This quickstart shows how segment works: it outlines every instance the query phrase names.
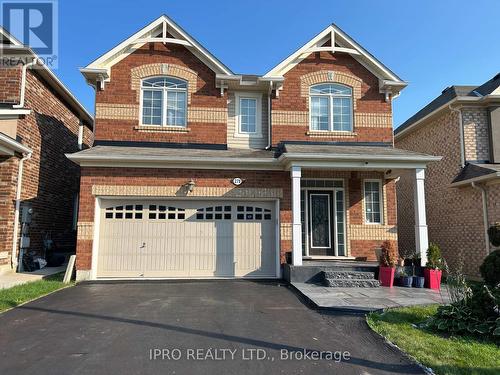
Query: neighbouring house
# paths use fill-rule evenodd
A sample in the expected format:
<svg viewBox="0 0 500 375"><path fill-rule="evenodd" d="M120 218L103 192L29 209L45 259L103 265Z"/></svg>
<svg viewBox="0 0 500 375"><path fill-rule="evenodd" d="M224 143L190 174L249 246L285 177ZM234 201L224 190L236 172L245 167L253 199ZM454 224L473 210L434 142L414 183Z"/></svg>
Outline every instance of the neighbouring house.
<svg viewBox="0 0 500 375"><path fill-rule="evenodd" d="M77 279L180 277L245 277L268 278L280 277L282 264L288 261L297 267L309 259L346 260L376 260L377 251L384 240L397 240L395 179L404 171L414 171L420 210L424 213L423 171L428 163L440 158L393 148L392 101L407 84L334 24L330 25L303 46L264 75L235 74L167 16L162 16L80 70L96 91L95 142L92 148L68 155L82 170L78 224ZM418 226L418 250L427 249L426 226Z"/></svg>
<svg viewBox="0 0 500 375"><path fill-rule="evenodd" d="M487 233L488 227L494 223L500 221L500 73L480 86L449 86L436 98L395 130L395 144L398 148L418 152L443 155L442 161L429 165L425 184L427 207L427 223L429 227L429 240L441 246L447 262L454 268L460 268L469 276L478 276L481 263L491 249ZM411 253L415 245L413 234L415 222L411 197L413 188L409 176L403 176L397 184L398 203L399 239L400 252Z"/></svg>
<svg viewBox="0 0 500 375"><path fill-rule="evenodd" d="M47 245L76 249L76 213L80 174L79 167L65 158L65 153L77 151L90 145L92 136L93 118L48 67L42 64L35 53L28 47L24 46L4 29L0 28L0 53L2 60L0 71L0 271L16 269L19 259L20 245L24 253L34 253L42 255Z"/></svg>

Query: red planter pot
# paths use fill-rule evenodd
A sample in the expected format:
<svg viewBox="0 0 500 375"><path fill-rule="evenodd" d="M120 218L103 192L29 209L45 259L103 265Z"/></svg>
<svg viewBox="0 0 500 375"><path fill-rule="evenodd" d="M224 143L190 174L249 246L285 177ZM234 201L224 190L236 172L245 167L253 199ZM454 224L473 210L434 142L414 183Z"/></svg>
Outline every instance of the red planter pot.
<svg viewBox="0 0 500 375"><path fill-rule="evenodd" d="M390 267L386 267L380 266L379 269L379 280L381 284L381 286L389 287L393 287L395 271L395 268Z"/></svg>
<svg viewBox="0 0 500 375"><path fill-rule="evenodd" d="M441 270L437 270L426 268L424 269L425 287L428 288L438 290L440 290L442 271Z"/></svg>

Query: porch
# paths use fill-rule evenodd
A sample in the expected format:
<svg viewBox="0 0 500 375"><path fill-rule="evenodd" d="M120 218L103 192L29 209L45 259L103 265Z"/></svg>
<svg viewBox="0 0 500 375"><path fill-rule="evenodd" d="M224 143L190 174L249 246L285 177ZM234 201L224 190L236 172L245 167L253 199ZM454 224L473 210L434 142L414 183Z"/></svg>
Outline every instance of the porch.
<svg viewBox="0 0 500 375"><path fill-rule="evenodd" d="M438 157L396 149L386 144L380 144L367 146L359 144L347 145L340 145L328 143L312 143L306 145L292 142L283 143L280 160L291 173L291 256L284 272L285 279L293 280L295 275L308 275L312 283L325 265L310 263L311 260L344 262L361 261L377 261L383 240L391 240L397 243L396 184L402 173L411 173L414 177L414 192L416 253L420 256L421 264L425 265L428 242L425 207L425 168L429 162L441 160ZM376 267L376 263L356 263L349 267L371 269ZM333 263L337 268L342 265Z"/></svg>

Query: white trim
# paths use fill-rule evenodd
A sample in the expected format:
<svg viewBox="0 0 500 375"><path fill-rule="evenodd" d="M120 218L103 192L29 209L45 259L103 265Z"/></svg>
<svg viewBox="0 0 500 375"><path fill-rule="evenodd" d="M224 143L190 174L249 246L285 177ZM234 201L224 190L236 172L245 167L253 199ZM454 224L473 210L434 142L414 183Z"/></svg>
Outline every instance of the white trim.
<svg viewBox="0 0 500 375"><path fill-rule="evenodd" d="M91 280L96 280L97 278L98 257L99 241L100 229L101 207L101 200L100 196L95 198L94 221L94 231L93 236L92 251L90 276Z"/></svg>
<svg viewBox="0 0 500 375"><path fill-rule="evenodd" d="M329 47L332 52L346 52L352 54L354 58L380 79L390 80L405 85L407 84L404 82L355 41L334 24L331 24L301 47L264 75L264 77L277 76L282 76L308 56L310 55L310 50L316 48L321 47L325 42L333 37L332 43L332 47ZM336 42L340 47L335 47Z"/></svg>
<svg viewBox="0 0 500 375"><path fill-rule="evenodd" d="M28 115L32 112L31 111L30 109L22 108L14 108L12 109L0 109L0 116L9 117L17 117L23 115Z"/></svg>
<svg viewBox="0 0 500 375"><path fill-rule="evenodd" d="M217 197L173 197L125 196L95 196L93 240L90 275L90 280L149 280L172 279L242 279L246 278L255 279L264 279L269 277L252 276L236 277L167 277L97 277L99 242L101 217L102 213L102 200L116 200L120 201L124 200L135 201L146 200L179 201L189 201L193 200L206 201L218 201L223 202L228 201L255 202L275 202L274 208L275 226L276 263L275 278L281 278L281 262L280 213L280 198L239 198Z"/></svg>
<svg viewBox="0 0 500 375"><path fill-rule="evenodd" d="M148 41L141 41L137 44L138 39L151 37L155 30L161 28L164 34L167 25L169 33L173 34L176 39L182 39L191 44L191 46L186 46L190 51L203 61L206 65L217 73L233 75L232 71L221 62L198 42L166 15L163 15L158 18L138 31L86 66L85 69L93 69L106 68L109 76L110 67L129 55ZM126 48L134 44L134 48ZM85 75L85 71L81 72Z"/></svg>
<svg viewBox="0 0 500 375"><path fill-rule="evenodd" d="M414 192L414 200L415 222L415 238L416 252L420 254L421 260L421 266L425 266L427 262L427 250L429 245L428 238L428 230L426 222L425 192L425 169L415 169Z"/></svg>
<svg viewBox="0 0 500 375"><path fill-rule="evenodd" d="M301 167L295 166L291 166L291 180L292 226L292 264L296 266L302 265L302 234L301 211L300 197L301 193Z"/></svg>
<svg viewBox="0 0 500 375"><path fill-rule="evenodd" d="M366 225L384 225L384 210L385 202L382 185L383 183L382 179L363 179L363 195L362 199L363 203L363 223ZM377 182L379 185L379 201L380 221L378 222L368 222L366 219L367 210L366 207L366 182Z"/></svg>
<svg viewBox="0 0 500 375"><path fill-rule="evenodd" d="M310 223L310 227L309 229L311 233L310 237L310 244L309 244L311 249L333 249L332 245L332 241L331 230L332 225L331 220L332 222L331 207L331 196L333 195L333 191L332 193L310 193L308 197L309 203L309 210L312 210L312 196L317 195L323 196L327 196L328 198L328 242L329 246L314 246L314 245L312 222Z"/></svg>
<svg viewBox="0 0 500 375"><path fill-rule="evenodd" d="M354 132L354 108L353 87L344 84L332 82L320 82L309 86L309 131L314 132L326 132L328 133L333 132L346 133L350 133ZM314 129L312 127L312 97L324 97L328 98L328 130ZM336 98L346 98L350 99L350 130L342 130L334 129L334 123L333 119L334 115L334 110L333 99ZM323 85L325 84L338 85L351 89L351 95L337 95L329 93L327 94L315 93L311 93L311 88L319 85Z"/></svg>
<svg viewBox="0 0 500 375"><path fill-rule="evenodd" d="M14 155L15 152L17 152L25 154L31 154L32 150L26 146L20 143L6 135L0 132L0 152L5 154L8 155Z"/></svg>
<svg viewBox="0 0 500 375"><path fill-rule="evenodd" d="M262 93L248 92L235 92L235 120L236 120L234 136L240 138L262 138L262 99L263 95ZM248 132L241 132L240 105L241 99L254 99L256 102L256 131L252 133Z"/></svg>
<svg viewBox="0 0 500 375"><path fill-rule="evenodd" d="M178 77L172 76L167 74L165 75L157 75L145 77L140 80L139 111L139 127L147 127L170 128L176 128L183 129L187 128L189 92L189 82L185 79ZM162 123L158 125L159 124L143 124L143 96L144 90L158 91L162 92L162 106L161 108L162 112L161 119ZM186 94L184 111L185 115L185 121L183 125L172 125L167 123L167 97L166 93L170 91L171 92L182 92ZM179 80L183 81L187 84L185 89L171 89L163 87L156 88L154 87L149 88L149 87L143 88L143 81L154 78L161 78L163 77L170 77Z"/></svg>

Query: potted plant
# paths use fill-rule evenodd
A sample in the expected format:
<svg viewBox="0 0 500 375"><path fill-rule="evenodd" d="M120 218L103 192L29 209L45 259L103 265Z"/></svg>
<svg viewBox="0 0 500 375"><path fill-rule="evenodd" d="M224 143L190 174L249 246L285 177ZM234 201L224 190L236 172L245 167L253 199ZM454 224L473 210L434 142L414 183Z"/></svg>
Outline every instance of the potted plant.
<svg viewBox="0 0 500 375"><path fill-rule="evenodd" d="M400 285L403 287L411 287L413 282L413 276L410 276L404 269L400 274Z"/></svg>
<svg viewBox="0 0 500 375"><path fill-rule="evenodd" d="M394 280L395 268L397 261L398 257L396 249L394 244L390 241L387 240L382 243L381 250L380 262L379 273L379 280L382 286L393 287Z"/></svg>
<svg viewBox="0 0 500 375"><path fill-rule="evenodd" d="M438 290L440 289L441 279L442 275L443 261L441 254L441 251L438 245L431 243L427 251L427 259L426 268L424 269L425 285L428 288Z"/></svg>
<svg viewBox="0 0 500 375"><path fill-rule="evenodd" d="M417 276L416 273L416 267L421 265L420 264L420 258L418 253L414 253L412 261L413 281L413 287L420 288L424 288L425 278L422 276ZM421 271L418 272L421 274Z"/></svg>

